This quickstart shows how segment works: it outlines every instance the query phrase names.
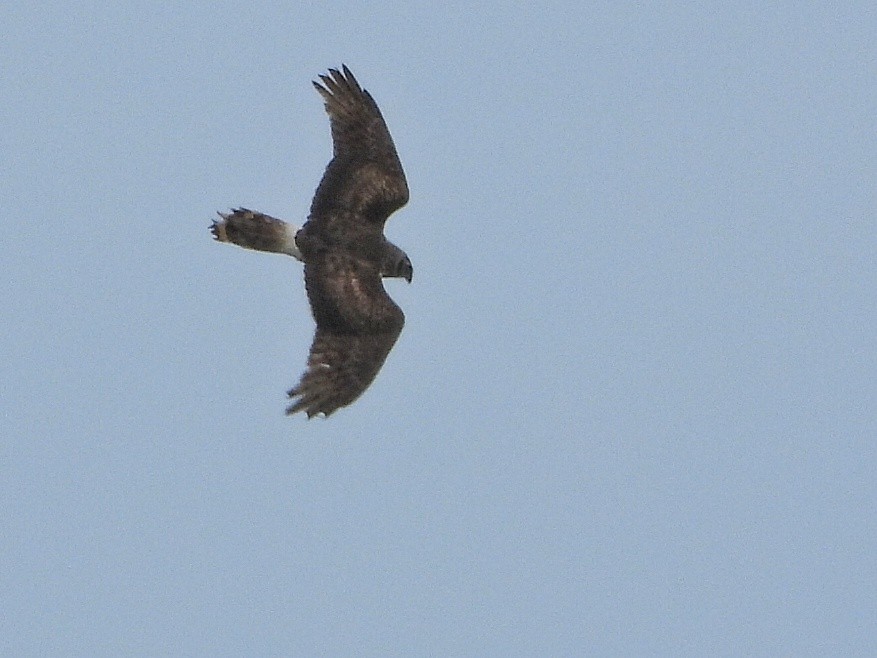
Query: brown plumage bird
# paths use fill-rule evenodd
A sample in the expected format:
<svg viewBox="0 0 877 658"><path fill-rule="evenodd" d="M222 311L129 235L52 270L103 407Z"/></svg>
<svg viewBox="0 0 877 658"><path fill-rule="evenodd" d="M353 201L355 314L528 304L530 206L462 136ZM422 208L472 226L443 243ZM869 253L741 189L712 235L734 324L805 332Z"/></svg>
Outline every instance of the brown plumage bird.
<svg viewBox="0 0 877 658"><path fill-rule="evenodd" d="M291 255L304 262L305 285L316 328L305 373L288 394L291 401L286 414L304 411L309 418L321 413L326 416L356 400L374 380L404 326L404 314L383 288L382 277L399 277L411 282L413 270L407 254L384 237L383 229L388 216L408 202L409 190L393 141L378 107L371 95L360 86L346 65L340 71L332 69L313 84L323 98L330 120L334 152L313 198L308 220L300 230L276 218L241 208L221 216L210 228L217 240L253 249Z"/></svg>

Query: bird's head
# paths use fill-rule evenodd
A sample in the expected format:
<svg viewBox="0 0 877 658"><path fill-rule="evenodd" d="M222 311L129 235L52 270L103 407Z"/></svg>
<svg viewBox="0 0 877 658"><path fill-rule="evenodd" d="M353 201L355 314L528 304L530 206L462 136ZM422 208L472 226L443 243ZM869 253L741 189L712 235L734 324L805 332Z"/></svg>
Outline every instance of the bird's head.
<svg viewBox="0 0 877 658"><path fill-rule="evenodd" d="M404 278L409 284L413 279L413 267L409 258L405 252L398 247L387 241L382 261L381 272L381 277L398 278Z"/></svg>

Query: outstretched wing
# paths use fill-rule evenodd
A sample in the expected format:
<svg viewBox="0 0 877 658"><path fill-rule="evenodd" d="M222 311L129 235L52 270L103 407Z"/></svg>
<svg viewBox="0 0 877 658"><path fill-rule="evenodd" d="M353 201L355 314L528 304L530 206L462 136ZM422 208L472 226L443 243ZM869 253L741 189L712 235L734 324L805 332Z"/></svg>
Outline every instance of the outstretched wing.
<svg viewBox="0 0 877 658"><path fill-rule="evenodd" d="M273 217L243 208L238 208L229 213L218 213L220 220L214 222L210 228L217 241L231 243L249 249L292 255L299 260L303 259L295 240L298 227Z"/></svg>
<svg viewBox="0 0 877 658"><path fill-rule="evenodd" d="M409 195L406 179L390 134L379 109L371 95L361 87L347 67L343 66L341 72L331 68L328 75L320 75L321 83L312 83L323 98L330 119L334 153L314 196L309 219L314 229L333 232L343 227L330 225L352 221L360 222L364 219L377 224L380 230L388 216L407 202Z"/></svg>
<svg viewBox="0 0 877 658"><path fill-rule="evenodd" d="M285 411L289 416L303 410L309 418L320 413L328 416L339 408L351 404L364 392L375 378L401 331L401 326L396 330L379 333L358 335L333 333L328 330L318 328L311 349L307 369L297 386L287 393L293 401Z"/></svg>
<svg viewBox="0 0 877 658"><path fill-rule="evenodd" d="M363 393L375 378L403 328L405 315L384 290L376 265L342 252L329 254L305 265L305 281L310 303L317 327L308 362L308 368L297 386L287 393L293 400L287 410L288 415L304 410L309 418L320 413L328 416L340 407L349 405Z"/></svg>

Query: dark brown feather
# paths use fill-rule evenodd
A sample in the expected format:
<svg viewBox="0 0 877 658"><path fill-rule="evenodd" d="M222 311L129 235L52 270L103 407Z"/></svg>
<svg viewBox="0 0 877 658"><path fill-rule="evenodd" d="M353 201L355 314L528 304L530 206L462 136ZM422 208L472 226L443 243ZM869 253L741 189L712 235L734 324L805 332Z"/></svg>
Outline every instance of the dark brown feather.
<svg viewBox="0 0 877 658"><path fill-rule="evenodd" d="M310 353L307 370L296 387L289 391L288 395L293 401L285 412L290 415L303 410L309 418L321 413L328 417L336 410L353 402L365 391L375 378L396 341L402 327L400 322L397 327L378 333L356 334L338 334L318 326Z"/></svg>
<svg viewBox="0 0 877 658"><path fill-rule="evenodd" d="M410 282L413 270L405 252L388 242L382 233L387 217L407 202L409 193L405 176L391 137L378 106L345 65L341 71L332 69L313 84L323 98L330 120L334 152L315 194L307 222L291 240L289 224L242 208L224 216L211 227L216 239L263 251L279 251L281 239L287 241L282 253L292 253L290 242L301 253L292 254L304 261L306 291L317 326L306 369L297 386L287 392L291 401L286 413L305 412L309 418L321 413L327 416L357 399L375 379L404 326L404 314L384 290L381 276L402 276Z"/></svg>
<svg viewBox="0 0 877 658"><path fill-rule="evenodd" d="M408 201L408 187L394 144L379 109L370 94L361 88L347 66L340 71L333 69L313 84L324 99L333 138L333 156L316 191L308 221L295 238L305 259L305 280L308 297L317 328L306 371L297 386L287 393L293 401L286 411L290 414L304 410L309 417L321 413L327 416L358 398L373 381L403 328L405 315L386 293L381 280L381 266L389 249L394 249L383 236L383 226L388 216Z"/></svg>
<svg viewBox="0 0 877 658"><path fill-rule="evenodd" d="M385 292L375 261L361 259L344 251L327 251L305 264L305 280L308 296L317 327L308 362L308 369L297 386L288 393L290 398L298 398L286 411L290 414L305 410L309 418L318 413L328 416L338 408L349 404L359 397L373 381L404 326L404 314Z"/></svg>
<svg viewBox="0 0 877 658"><path fill-rule="evenodd" d="M329 75L320 75L322 84L314 82L314 86L324 99L326 110L330 118L334 154L315 193L309 217L310 222L324 225L325 230L335 233L340 227L331 225L366 220L375 224L372 230L380 232L388 216L408 201L409 193L406 179L391 136L379 109L371 95L362 88L345 65L340 72L332 68Z"/></svg>

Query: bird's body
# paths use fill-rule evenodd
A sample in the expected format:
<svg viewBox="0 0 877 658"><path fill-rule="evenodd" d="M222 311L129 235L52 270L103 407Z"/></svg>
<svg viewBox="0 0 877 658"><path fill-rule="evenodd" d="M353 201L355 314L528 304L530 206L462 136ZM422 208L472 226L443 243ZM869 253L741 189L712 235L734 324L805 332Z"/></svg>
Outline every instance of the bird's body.
<svg viewBox="0 0 877 658"><path fill-rule="evenodd" d="M347 67L340 72L333 69L314 86L323 97L331 124L334 154L315 193L307 223L299 230L281 220L242 208L222 216L211 228L217 239L249 248L291 255L303 261L306 292L317 327L306 371L297 386L287 392L292 401L286 413L305 412L308 417L321 413L327 416L357 399L373 381L404 326L404 314L383 289L382 277L401 277L411 281L412 267L406 253L385 239L382 229L388 216L408 201L408 187L393 142L379 110L371 95L361 88Z"/></svg>

